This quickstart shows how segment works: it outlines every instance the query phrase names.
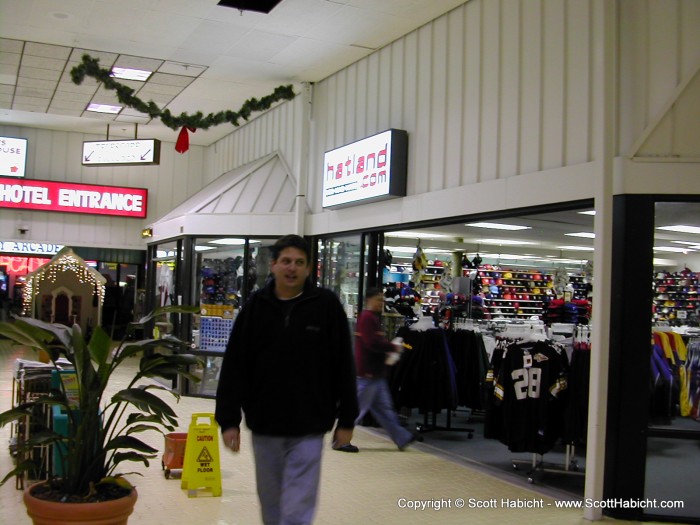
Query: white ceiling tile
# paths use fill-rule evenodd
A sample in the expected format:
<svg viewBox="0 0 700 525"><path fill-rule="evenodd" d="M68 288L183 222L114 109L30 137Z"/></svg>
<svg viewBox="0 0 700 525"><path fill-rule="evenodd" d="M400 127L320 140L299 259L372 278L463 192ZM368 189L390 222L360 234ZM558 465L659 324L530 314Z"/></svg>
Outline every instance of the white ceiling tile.
<svg viewBox="0 0 700 525"><path fill-rule="evenodd" d="M13 94L15 90L15 86L13 85L9 85L4 83L0 83L0 93L5 94Z"/></svg>
<svg viewBox="0 0 700 525"><path fill-rule="evenodd" d="M16 70L15 71L10 67L4 66L0 66L0 84L6 84L15 85L17 81L17 77Z"/></svg>
<svg viewBox="0 0 700 525"><path fill-rule="evenodd" d="M158 73L171 74L181 76L196 77L202 74L207 68L207 66L199 65L195 65L187 63L167 61L159 68Z"/></svg>
<svg viewBox="0 0 700 525"><path fill-rule="evenodd" d="M176 75L172 75L160 73L155 73L148 79L148 85L164 85L177 87L181 89L187 86L193 82L194 78L188 76Z"/></svg>
<svg viewBox="0 0 700 525"><path fill-rule="evenodd" d="M53 100L62 100L69 101L82 102L86 104L90 101L92 94L85 94L58 90L54 93Z"/></svg>
<svg viewBox="0 0 700 525"><path fill-rule="evenodd" d="M121 112L114 120L117 122L121 122L145 124L152 120L147 116L142 116L142 114L136 115L128 115Z"/></svg>
<svg viewBox="0 0 700 525"><path fill-rule="evenodd" d="M12 99L13 99L12 95L6 94L1 94L0 92L0 107L5 108L9 108L11 107Z"/></svg>
<svg viewBox="0 0 700 525"><path fill-rule="evenodd" d="M72 48L63 46L59 46L34 42L27 42L24 49L24 55L55 59L63 61L67 60L71 53Z"/></svg>
<svg viewBox="0 0 700 525"><path fill-rule="evenodd" d="M71 92L73 93L90 94L90 95L96 92L99 86L96 82L87 80L80 84L75 84L71 82L60 82L57 87L57 91Z"/></svg>
<svg viewBox="0 0 700 525"><path fill-rule="evenodd" d="M13 66L18 69L21 59L21 54L12 52L0 51L0 64L5 65Z"/></svg>
<svg viewBox="0 0 700 525"><path fill-rule="evenodd" d="M18 86L15 92L15 96L35 97L40 98L51 99L54 93L52 89L41 89L34 86Z"/></svg>
<svg viewBox="0 0 700 525"><path fill-rule="evenodd" d="M58 99L54 98L51 103L49 109L50 111L59 110L72 110L80 112L86 109L87 104L82 102L65 100Z"/></svg>
<svg viewBox="0 0 700 525"><path fill-rule="evenodd" d="M49 100L35 97L26 97L14 96L14 102L15 106L21 106L25 107L29 106L36 107L40 107L43 109L40 111L46 111L48 106Z"/></svg>
<svg viewBox="0 0 700 525"><path fill-rule="evenodd" d="M25 78L40 80L47 80L51 81L55 84L59 80L61 75L61 71L31 67L22 65L19 71L19 76Z"/></svg>
<svg viewBox="0 0 700 525"><path fill-rule="evenodd" d="M50 70L63 71L66 64L65 60L51 58L30 56L25 54L22 60L22 66L41 68Z"/></svg>
<svg viewBox="0 0 700 525"><path fill-rule="evenodd" d="M24 42L20 40L9 39L5 38L0 38L0 52L17 53L22 53L24 45ZM5 14L3 12L3 17Z"/></svg>
<svg viewBox="0 0 700 525"><path fill-rule="evenodd" d="M54 81L46 80L36 79L20 76L17 80L17 86L26 87L35 87L43 89L52 90L55 88L56 84Z"/></svg>
<svg viewBox="0 0 700 525"><path fill-rule="evenodd" d="M68 109L56 107L52 105L50 110L52 114L55 114L65 116L79 117L83 114L84 106L79 109Z"/></svg>
<svg viewBox="0 0 700 525"><path fill-rule="evenodd" d="M152 59L140 57L136 57L127 55L120 55L114 63L112 67L118 67L143 70L148 71L156 71L161 66L164 61L162 60Z"/></svg>

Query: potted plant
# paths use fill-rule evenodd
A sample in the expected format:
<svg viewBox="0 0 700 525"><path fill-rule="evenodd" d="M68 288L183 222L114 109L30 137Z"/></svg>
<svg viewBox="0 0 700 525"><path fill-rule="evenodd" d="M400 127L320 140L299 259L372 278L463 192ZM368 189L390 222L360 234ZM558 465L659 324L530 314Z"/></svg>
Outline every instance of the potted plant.
<svg viewBox="0 0 700 525"><path fill-rule="evenodd" d="M87 342L78 324L70 327L17 316L14 321L0 323L0 335L17 344L48 353L54 369L59 369L59 360L66 359L74 370L72 389L68 390L60 380L60 387L0 414L0 426L28 417L42 410L46 413L57 407L66 415L67 429L59 432L38 421L27 439L17 443L18 458L38 446L52 446L60 474L25 489L24 500L30 515L36 523L48 523L41 514L51 514L71 506L71 520L90 503L107 502L99 507L115 506L122 500L131 506L125 511L107 510L111 513L126 512L126 516L98 523L125 523L136 501L137 493L132 484L117 470L125 462L140 462L147 466L158 451L135 436L146 431L171 432L176 427L176 415L168 403L155 393L163 391L177 398L177 393L154 382L139 382L144 378L169 378L179 376L198 381L189 371L190 365L201 365L200 360L192 355L173 353L161 354L160 349L181 350L189 348L189 344L170 336L160 339L132 340L136 331L151 320L170 313L195 313L198 307L182 306L167 306L156 310L128 327L122 340L116 346L102 327L96 327ZM125 387L117 390L109 384L114 372L130 358L142 353L140 361ZM0 484L37 466L31 458L17 463ZM50 510L34 510L31 506L37 498L41 504L51 506ZM86 511L94 521L94 509Z"/></svg>

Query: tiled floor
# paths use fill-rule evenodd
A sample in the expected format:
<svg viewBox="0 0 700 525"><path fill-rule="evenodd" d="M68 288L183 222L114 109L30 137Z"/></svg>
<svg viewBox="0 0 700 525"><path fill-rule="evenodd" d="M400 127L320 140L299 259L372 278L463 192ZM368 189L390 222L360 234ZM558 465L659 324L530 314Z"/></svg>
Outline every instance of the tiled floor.
<svg viewBox="0 0 700 525"><path fill-rule="evenodd" d="M370 430L358 428L353 442L361 448L360 454L347 454L327 449L323 460L322 483L316 525L364 524L461 524L466 522L484 524L585 524L581 510L558 509L553 498L534 491L526 484L516 485L434 453L429 446L418 444L404 452L398 451L389 440ZM181 490L179 479L165 479L159 459L148 468L133 467L143 473L143 477L131 476L131 481L138 487L139 499L129 524L159 525L227 525L260 523L249 434L244 432L241 453L234 454L220 446L220 461L223 494L217 498L202 492L198 497L188 497L187 491ZM0 489L0 524L24 525L32 523L25 513L21 493L12 479ZM11 406L12 367L17 354L0 348L0 411ZM213 400L189 397L181 399L176 407L182 432L186 431L193 413L213 413ZM7 427L0 430L0 475L8 471L12 461L6 447L11 433ZM506 508L501 503L501 499L534 503L542 508ZM152 435L149 442L163 451L164 441L161 435ZM495 504L495 508L470 508L470 502L484 506ZM424 504L425 510L409 508L411 504ZM465 501L464 508L458 508L458 501ZM614 523L631 523L612 520L603 520Z"/></svg>

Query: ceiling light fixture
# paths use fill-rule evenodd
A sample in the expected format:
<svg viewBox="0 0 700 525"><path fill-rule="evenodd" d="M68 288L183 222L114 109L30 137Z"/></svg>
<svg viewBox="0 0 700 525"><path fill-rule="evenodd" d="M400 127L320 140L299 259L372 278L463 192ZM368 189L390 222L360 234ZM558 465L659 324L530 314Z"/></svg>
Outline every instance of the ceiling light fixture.
<svg viewBox="0 0 700 525"><path fill-rule="evenodd" d="M223 238L221 239L217 239L209 241L210 244L222 245L231 246L239 246L245 244L245 240L237 238Z"/></svg>
<svg viewBox="0 0 700 525"><path fill-rule="evenodd" d="M676 232L685 233L700 234L700 227L696 226L684 225L673 225L671 226L658 227L656 229Z"/></svg>
<svg viewBox="0 0 700 525"><path fill-rule="evenodd" d="M531 245L538 244L533 242L508 239L497 239L490 238L486 239L480 239L478 242L482 244L497 245Z"/></svg>
<svg viewBox="0 0 700 525"><path fill-rule="evenodd" d="M594 216L596 215L596 211L594 210L589 210L585 211L580 211L577 213L581 214Z"/></svg>
<svg viewBox="0 0 700 525"><path fill-rule="evenodd" d="M121 106L117 106L105 104L91 103L87 106L86 110L89 111L101 113L117 114L124 108Z"/></svg>
<svg viewBox="0 0 700 525"><path fill-rule="evenodd" d="M397 231L395 232L389 232L385 234L385 237L403 238L428 239L454 238L448 235L435 233L426 232L406 231Z"/></svg>
<svg viewBox="0 0 700 525"><path fill-rule="evenodd" d="M515 225L502 223L482 222L476 222L474 223L468 223L464 225L467 226L482 228L490 229L503 230L514 231L530 229L532 228L528 226Z"/></svg>
<svg viewBox="0 0 700 525"><path fill-rule="evenodd" d="M652 248L654 252L661 252L678 253L682 253L686 254L694 250L686 247L686 248L666 246L660 246Z"/></svg>
<svg viewBox="0 0 700 525"><path fill-rule="evenodd" d="M580 246L573 245L569 245L567 246L560 246L557 248L561 250L578 251L594 251L594 247Z"/></svg>
<svg viewBox="0 0 700 525"><path fill-rule="evenodd" d="M132 80L145 82L152 75L152 71L143 70L117 67L113 67L111 71L111 76L116 78L128 80Z"/></svg>
<svg viewBox="0 0 700 525"><path fill-rule="evenodd" d="M574 233L567 233L564 235L568 236L586 238L594 239L595 238L595 234L590 232L576 232Z"/></svg>

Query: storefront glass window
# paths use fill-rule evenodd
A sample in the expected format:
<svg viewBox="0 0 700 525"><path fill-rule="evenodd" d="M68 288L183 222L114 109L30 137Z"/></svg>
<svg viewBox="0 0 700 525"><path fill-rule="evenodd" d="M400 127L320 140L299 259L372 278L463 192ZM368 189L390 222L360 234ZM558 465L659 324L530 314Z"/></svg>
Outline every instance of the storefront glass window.
<svg viewBox="0 0 700 525"><path fill-rule="evenodd" d="M331 238L320 240L318 245L319 259L319 285L333 290L339 297L349 319L354 319L359 311L358 299L360 286L362 253L361 234Z"/></svg>
<svg viewBox="0 0 700 525"><path fill-rule="evenodd" d="M195 262L194 266L195 276L194 282L193 301L199 301L200 315L194 316L191 339L205 364L201 369L191 371L202 378L200 383L188 385L187 394L210 396L215 395L223 356L236 315L250 294L264 285L270 272L270 252L268 248L275 240L251 239L228 237L226 238L200 238L194 239Z"/></svg>
<svg viewBox="0 0 700 525"><path fill-rule="evenodd" d="M682 500L684 504L682 508L647 509L644 513L680 517L700 517L700 500L689 495L688 488L700 486L700 471L694 467L700 442L700 329L699 325L700 293L700 203L657 202L655 206L653 298L652 309L653 333L651 349L649 423L645 484L645 497L659 501Z"/></svg>

